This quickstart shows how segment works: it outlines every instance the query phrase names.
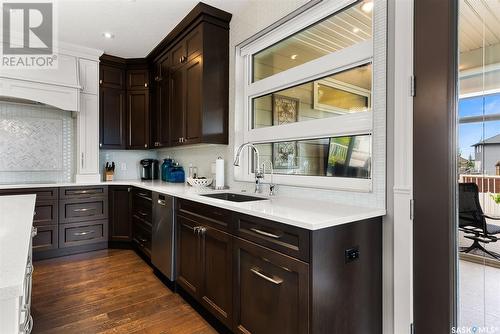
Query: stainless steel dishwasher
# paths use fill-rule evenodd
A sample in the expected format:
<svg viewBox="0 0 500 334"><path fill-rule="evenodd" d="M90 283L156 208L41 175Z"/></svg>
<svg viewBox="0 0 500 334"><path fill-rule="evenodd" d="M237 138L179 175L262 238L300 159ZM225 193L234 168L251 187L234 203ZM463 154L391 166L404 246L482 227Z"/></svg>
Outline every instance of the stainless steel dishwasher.
<svg viewBox="0 0 500 334"><path fill-rule="evenodd" d="M152 253L151 260L153 265L164 275L170 280L174 280L174 214L173 209L174 205L173 201L173 197L153 192L153 220L152 243Z"/></svg>

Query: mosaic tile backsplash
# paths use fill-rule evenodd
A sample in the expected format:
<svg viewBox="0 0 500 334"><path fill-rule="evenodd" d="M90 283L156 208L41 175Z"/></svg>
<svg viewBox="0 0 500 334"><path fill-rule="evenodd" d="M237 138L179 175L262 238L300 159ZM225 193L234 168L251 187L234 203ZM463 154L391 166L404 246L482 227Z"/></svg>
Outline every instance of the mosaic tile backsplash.
<svg viewBox="0 0 500 334"><path fill-rule="evenodd" d="M75 121L72 117L71 112L60 110L46 105L28 104L0 101L0 183L61 182L71 182L74 174L75 130Z"/></svg>

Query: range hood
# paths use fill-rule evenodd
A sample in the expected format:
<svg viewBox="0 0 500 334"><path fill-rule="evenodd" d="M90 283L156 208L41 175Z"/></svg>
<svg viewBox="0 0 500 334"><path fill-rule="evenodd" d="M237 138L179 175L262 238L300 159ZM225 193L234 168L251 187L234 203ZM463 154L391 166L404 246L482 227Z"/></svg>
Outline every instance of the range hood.
<svg viewBox="0 0 500 334"><path fill-rule="evenodd" d="M8 69L2 68L0 71L0 97L33 101L53 106L60 109L71 111L80 111L79 94L81 88L78 67L78 58L60 53L58 55L58 63L56 68L50 69L17 69L19 68Z"/></svg>

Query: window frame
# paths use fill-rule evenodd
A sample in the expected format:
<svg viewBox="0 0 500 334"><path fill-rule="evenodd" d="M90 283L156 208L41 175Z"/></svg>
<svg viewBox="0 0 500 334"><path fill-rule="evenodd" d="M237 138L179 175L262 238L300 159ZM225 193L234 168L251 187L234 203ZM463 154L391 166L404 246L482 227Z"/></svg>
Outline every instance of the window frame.
<svg viewBox="0 0 500 334"><path fill-rule="evenodd" d="M370 96L371 103L375 100L374 77L374 65L375 7L372 13L372 38L300 65L253 82L253 55L326 18L349 7L358 2L357 0L330 1L322 2L247 44L236 46L235 65L235 151L242 143L251 142L256 144L274 142L369 134L371 138L372 165L374 152L373 128L374 120L373 104L370 111L341 115L333 117L275 126L252 129L253 114L252 109L253 99L258 97L322 78L366 64L372 64L372 90ZM370 179L360 179L330 176L274 175L274 183L293 186L322 188L363 192L373 192L373 167ZM234 169L234 178L238 181L254 182L254 175L251 170L251 153L247 151L242 154L240 167Z"/></svg>

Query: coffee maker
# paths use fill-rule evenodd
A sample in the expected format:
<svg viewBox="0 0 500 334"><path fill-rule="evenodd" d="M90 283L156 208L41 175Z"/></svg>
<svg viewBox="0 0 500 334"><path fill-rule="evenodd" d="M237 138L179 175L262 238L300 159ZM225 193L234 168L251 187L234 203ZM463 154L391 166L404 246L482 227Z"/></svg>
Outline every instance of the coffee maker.
<svg viewBox="0 0 500 334"><path fill-rule="evenodd" d="M158 160L154 159L144 159L140 161L141 169L141 179L144 180L153 180L158 179L159 175L159 167Z"/></svg>

